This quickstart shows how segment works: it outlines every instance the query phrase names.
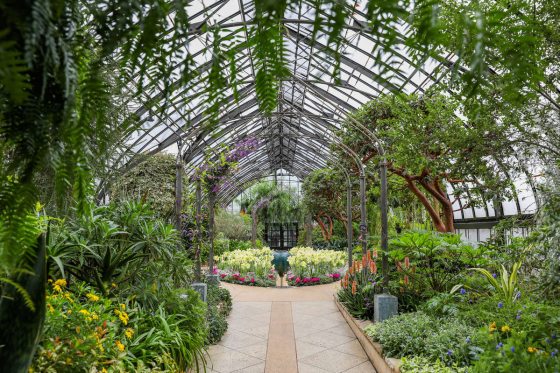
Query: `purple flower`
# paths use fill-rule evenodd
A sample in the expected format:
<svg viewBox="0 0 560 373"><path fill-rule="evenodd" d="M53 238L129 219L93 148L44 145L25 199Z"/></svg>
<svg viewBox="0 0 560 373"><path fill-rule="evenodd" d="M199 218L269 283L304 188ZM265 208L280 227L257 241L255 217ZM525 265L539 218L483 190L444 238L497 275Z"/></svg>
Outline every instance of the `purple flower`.
<svg viewBox="0 0 560 373"><path fill-rule="evenodd" d="M502 348L503 347L503 343L501 342L499 342L496 346L496 350L498 350Z"/></svg>
<svg viewBox="0 0 560 373"><path fill-rule="evenodd" d="M551 356L554 357L558 354L558 349L555 349L551 351Z"/></svg>
<svg viewBox="0 0 560 373"><path fill-rule="evenodd" d="M461 294L463 295L467 293L467 291L463 288L461 288L460 293Z"/></svg>
<svg viewBox="0 0 560 373"><path fill-rule="evenodd" d="M448 349L447 354L449 356L451 356L453 353L454 352L450 349Z"/></svg>
<svg viewBox="0 0 560 373"><path fill-rule="evenodd" d="M515 300L519 300L521 296L521 292L519 291L518 291L515 296L514 298Z"/></svg>
<svg viewBox="0 0 560 373"><path fill-rule="evenodd" d="M466 343L470 343L471 341L471 339L469 335L466 339Z"/></svg>
<svg viewBox="0 0 560 373"><path fill-rule="evenodd" d="M512 346L510 349L510 350L512 353L515 352L515 347Z"/></svg>
<svg viewBox="0 0 560 373"><path fill-rule="evenodd" d="M500 309L503 308L503 302L499 302L498 304L498 308Z"/></svg>
<svg viewBox="0 0 560 373"><path fill-rule="evenodd" d="M496 273L492 273L492 277L494 278L498 278L497 277Z"/></svg>

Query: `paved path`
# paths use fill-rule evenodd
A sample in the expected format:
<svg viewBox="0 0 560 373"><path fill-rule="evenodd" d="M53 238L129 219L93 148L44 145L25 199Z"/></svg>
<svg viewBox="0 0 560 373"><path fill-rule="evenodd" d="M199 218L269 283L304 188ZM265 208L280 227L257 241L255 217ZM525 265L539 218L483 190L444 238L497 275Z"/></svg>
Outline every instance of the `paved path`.
<svg viewBox="0 0 560 373"><path fill-rule="evenodd" d="M333 300L333 294L336 290L336 285L326 285L298 288L281 289L252 287L222 283L222 285L231 291L233 298L233 310L228 319L229 324L228 331L219 343L209 348L208 371L212 373L332 373L336 372L359 373L376 373L352 331L338 310Z"/></svg>

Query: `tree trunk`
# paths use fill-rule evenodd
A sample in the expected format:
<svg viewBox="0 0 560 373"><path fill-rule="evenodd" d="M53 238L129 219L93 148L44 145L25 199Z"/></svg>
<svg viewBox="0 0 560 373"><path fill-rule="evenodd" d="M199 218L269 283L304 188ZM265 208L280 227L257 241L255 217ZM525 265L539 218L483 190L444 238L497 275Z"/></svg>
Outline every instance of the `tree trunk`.
<svg viewBox="0 0 560 373"><path fill-rule="evenodd" d="M434 228L439 232L447 232L447 228L441 218L439 214L423 192L416 186L412 178L405 178L407 185L408 189L412 191L417 197L422 204L426 209L434 225Z"/></svg>

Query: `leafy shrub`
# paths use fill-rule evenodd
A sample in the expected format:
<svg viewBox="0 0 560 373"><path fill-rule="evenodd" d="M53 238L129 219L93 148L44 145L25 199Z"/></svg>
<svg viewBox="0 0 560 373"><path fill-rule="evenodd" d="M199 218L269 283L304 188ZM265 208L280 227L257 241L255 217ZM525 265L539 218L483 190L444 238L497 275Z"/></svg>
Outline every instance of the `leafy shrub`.
<svg viewBox="0 0 560 373"><path fill-rule="evenodd" d="M251 218L246 215L241 215L230 213L221 209L216 215L214 220L215 228L215 232L223 235L225 239L233 240L246 241L251 240L252 234Z"/></svg>
<svg viewBox="0 0 560 373"><path fill-rule="evenodd" d="M411 283L417 288L419 293L429 293L433 294L450 290L452 286L459 282L459 278L466 267L485 266L488 262L484 255L484 247L475 248L461 240L460 235L445 234L429 231L407 231L389 242L392 249L389 254L401 271L399 279L406 275ZM404 268L401 263L407 256L410 261L410 268Z"/></svg>
<svg viewBox="0 0 560 373"><path fill-rule="evenodd" d="M232 310L232 300L231 295L228 290L217 286L209 286L207 298L208 311L207 315L208 335L206 341L207 344L214 344L218 342L226 331L228 326L226 318Z"/></svg>
<svg viewBox="0 0 560 373"><path fill-rule="evenodd" d="M452 366L447 366L440 360L431 360L425 357L419 356L415 356L411 357L402 357L402 364L400 367L400 372L403 373L466 373L468 369L464 367L460 367L455 364Z"/></svg>
<svg viewBox="0 0 560 373"><path fill-rule="evenodd" d="M178 232L170 225L159 219L155 219L152 212L147 205L139 202L129 202L118 205L112 204L95 208L87 219L70 220L53 226L53 238L48 244L49 266L53 275L59 274L64 278L73 276L97 288L101 293L107 294L117 288L113 285L136 285L146 282L152 283L160 278L165 280L158 282L162 285L185 285L191 280L183 265L188 263L186 256L180 256ZM176 253L179 258L185 260L176 261Z"/></svg>
<svg viewBox="0 0 560 373"><path fill-rule="evenodd" d="M464 323L459 319L453 318L444 319L431 317L422 312L415 312L396 316L382 322L368 326L365 331L368 336L382 345L384 354L389 357L422 356L432 360L438 359L447 364L469 365L469 339L477 331Z"/></svg>

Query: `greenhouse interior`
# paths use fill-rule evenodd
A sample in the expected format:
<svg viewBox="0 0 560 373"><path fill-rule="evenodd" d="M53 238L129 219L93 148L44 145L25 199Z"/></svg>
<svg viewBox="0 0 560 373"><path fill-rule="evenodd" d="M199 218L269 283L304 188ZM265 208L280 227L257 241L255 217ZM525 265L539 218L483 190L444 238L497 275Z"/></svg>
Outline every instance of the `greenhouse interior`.
<svg viewBox="0 0 560 373"><path fill-rule="evenodd" d="M557 0L106 0L0 0L0 373L208 372L213 373L346 373L560 372L560 5Z"/></svg>

